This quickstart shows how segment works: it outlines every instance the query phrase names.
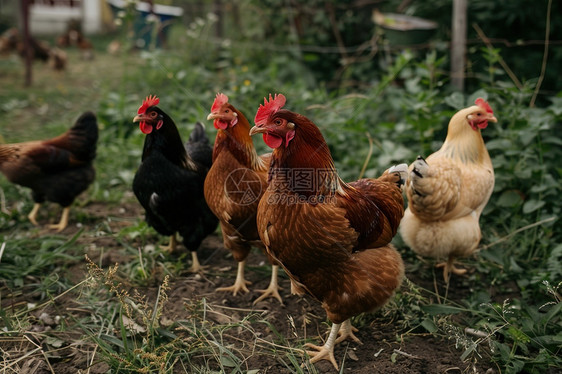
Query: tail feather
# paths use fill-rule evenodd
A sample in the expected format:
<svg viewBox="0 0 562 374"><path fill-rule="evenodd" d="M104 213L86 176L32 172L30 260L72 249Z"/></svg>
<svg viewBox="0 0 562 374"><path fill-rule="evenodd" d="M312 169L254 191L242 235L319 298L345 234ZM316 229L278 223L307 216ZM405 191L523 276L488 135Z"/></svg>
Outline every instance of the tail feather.
<svg viewBox="0 0 562 374"><path fill-rule="evenodd" d="M408 166L405 162L401 164L395 165L388 169L388 173L396 173L400 176L400 180L397 183L399 188L403 188L402 187L406 182L408 178Z"/></svg>
<svg viewBox="0 0 562 374"><path fill-rule="evenodd" d="M68 131L68 135L72 148L73 154L79 159L86 162L94 160L96 156L96 152L98 137L98 128L96 115L92 112L88 111L82 114L76 121L72 128Z"/></svg>
<svg viewBox="0 0 562 374"><path fill-rule="evenodd" d="M426 161L423 157L418 155L417 159L412 165L412 170L409 177L410 177L411 183L410 188L415 195L420 196L426 195L422 193L420 191L421 188L420 183L422 179L427 177L429 170L429 166Z"/></svg>
<svg viewBox="0 0 562 374"><path fill-rule="evenodd" d="M204 128L203 124L199 122L197 122L189 137L189 142L197 142L209 144L209 139L206 134Z"/></svg>
<svg viewBox="0 0 562 374"><path fill-rule="evenodd" d="M203 126L200 122L196 122L195 126L190 135L189 140L185 144L186 151L189 157L198 164L203 166L207 169L210 169L212 162L212 155L213 149L209 143L209 139L206 134Z"/></svg>
<svg viewBox="0 0 562 374"><path fill-rule="evenodd" d="M420 178L424 178L427 174L429 167L429 166L426 161L422 156L418 156L416 160L413 164L413 168L412 173L416 176Z"/></svg>

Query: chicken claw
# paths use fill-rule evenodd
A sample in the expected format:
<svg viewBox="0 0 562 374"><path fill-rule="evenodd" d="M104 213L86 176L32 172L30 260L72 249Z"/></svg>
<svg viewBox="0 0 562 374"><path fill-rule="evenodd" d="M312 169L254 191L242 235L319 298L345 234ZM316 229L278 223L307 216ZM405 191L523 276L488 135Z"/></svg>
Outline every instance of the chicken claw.
<svg viewBox="0 0 562 374"><path fill-rule="evenodd" d="M449 283L449 274L452 273L458 275L462 275L466 273L468 271L465 269L461 269L457 268L454 264L454 258L450 257L449 258L446 262L441 263L434 265L438 268L444 267L443 268L443 275L445 283Z"/></svg>
<svg viewBox="0 0 562 374"><path fill-rule="evenodd" d="M49 225L50 230L51 229L55 229L57 231L55 232L60 232L64 230L67 227L70 209L70 207L64 207L62 213L61 218L58 224Z"/></svg>
<svg viewBox="0 0 562 374"><path fill-rule="evenodd" d="M354 327L351 325L351 321L348 319L342 323L340 330L338 332L338 337L335 341L336 344L341 342L347 339L350 339L357 343L362 344L363 344L359 338L358 339L354 333L354 332L358 332L358 329Z"/></svg>
<svg viewBox="0 0 562 374"><path fill-rule="evenodd" d="M170 241L168 245L166 246L160 246L160 248L162 251L167 253L170 254L176 251L177 243L176 235L174 232L174 234L170 236Z"/></svg>
<svg viewBox="0 0 562 374"><path fill-rule="evenodd" d="M269 297L273 297L277 299L282 305L283 303L282 299L278 291L282 288L278 286L278 275L279 265L272 265L272 271L271 280L269 285L267 289L263 290L256 290L263 294L257 298L253 303L254 305L263 300Z"/></svg>
<svg viewBox="0 0 562 374"><path fill-rule="evenodd" d="M248 294L249 290L246 286L252 283L249 281L245 280L244 275L245 260L238 263L238 269L236 279L234 285L227 287L221 287L216 289L215 291L224 292L233 292L233 296L236 296L237 293L242 291Z"/></svg>
<svg viewBox="0 0 562 374"><path fill-rule="evenodd" d="M37 214L40 207L40 205L39 203L35 203L32 209L28 215L28 218L33 225L37 226L38 224L36 220Z"/></svg>
<svg viewBox="0 0 562 374"><path fill-rule="evenodd" d="M201 265L198 259L198 256L196 251L191 251L192 259L192 264L190 268L189 269L190 272L197 273L201 273L210 266L205 265Z"/></svg>
<svg viewBox="0 0 562 374"><path fill-rule="evenodd" d="M310 357L311 355L310 363L314 363L323 360L327 360L332 363L336 370L340 369L339 368L334 356L334 347L337 335L340 328L341 324L335 324L335 322L332 326L331 331L328 338L326 342L323 346L318 346L310 343L306 343L305 346L313 349L316 351L305 351Z"/></svg>

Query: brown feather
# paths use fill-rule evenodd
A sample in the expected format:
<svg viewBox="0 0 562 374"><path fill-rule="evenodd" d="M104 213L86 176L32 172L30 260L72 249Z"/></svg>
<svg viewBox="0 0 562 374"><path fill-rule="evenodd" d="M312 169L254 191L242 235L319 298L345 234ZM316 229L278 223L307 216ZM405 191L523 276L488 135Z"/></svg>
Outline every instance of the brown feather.
<svg viewBox="0 0 562 374"><path fill-rule="evenodd" d="M258 156L249 133L250 125L245 116L230 104L225 104L233 111L237 113L238 119L237 124L224 130L218 128L213 151L213 164L207 175L204 186L205 198L210 208L220 221L225 247L232 251L233 255L238 262L242 261L247 257L252 245L261 245L256 225L256 214L259 201L267 187L267 170L270 160L271 154Z"/></svg>
<svg viewBox="0 0 562 374"><path fill-rule="evenodd" d="M287 146L282 146L274 150L269 175L269 186L259 204L257 222L260 235L267 245L267 252L280 263L299 289L303 289L320 301L334 323L339 323L362 312L374 310L382 306L399 286L404 274L403 264L399 254L389 243L396 232L403 210L403 197L396 183L399 177L384 175L379 179L364 179L348 184L344 183L337 174L327 145L316 125L302 115L283 109L268 117L268 125L280 118L296 125L294 137ZM312 179L307 191L299 189L300 184L294 177L296 172L310 170L323 175Z"/></svg>

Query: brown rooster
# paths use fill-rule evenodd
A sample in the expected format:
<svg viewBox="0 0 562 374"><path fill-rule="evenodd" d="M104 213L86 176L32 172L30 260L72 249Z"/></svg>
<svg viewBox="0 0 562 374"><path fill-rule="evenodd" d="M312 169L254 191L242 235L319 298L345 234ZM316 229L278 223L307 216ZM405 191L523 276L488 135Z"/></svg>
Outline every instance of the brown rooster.
<svg viewBox="0 0 562 374"><path fill-rule="evenodd" d="M263 248L256 228L256 218L258 203L267 187L267 172L270 160L271 154L258 156L249 133L250 125L246 117L229 102L226 95L219 93L214 100L208 119L214 121L214 126L218 130L213 151L213 164L205 181L205 196L208 204L220 221L225 247L231 251L238 264L238 269L234 286L220 288L216 291L231 291L235 295L240 291L249 292L244 275L246 259L253 245ZM275 297L282 303L278 290L278 265L273 264L271 281L269 287L265 290L258 290L263 294L253 302L255 303L268 297Z"/></svg>
<svg viewBox="0 0 562 374"><path fill-rule="evenodd" d="M96 117L92 112L85 112L78 119L72 128L65 133L52 139L0 145L0 170L11 182L31 189L35 204L28 217L33 224L37 225L36 217L41 203L48 201L60 204L63 208L62 216L58 224L49 226L59 232L66 228L71 204L79 194L86 190L95 178L95 170L92 163L96 155L96 147L98 136L98 129Z"/></svg>
<svg viewBox="0 0 562 374"><path fill-rule="evenodd" d="M403 211L403 199L400 187L407 174L407 165L403 164L390 169L377 179L363 179L350 183L343 182L338 176L328 147L318 127L306 117L282 108L285 103L284 95L270 96L259 109L255 117L256 126L252 128L250 134L262 133L266 144L274 149L268 179L269 185L258 207L257 223L260 236L269 254L282 265L298 292L307 292L321 302L333 324L329 337L323 347L307 344L315 351L308 351L314 362L325 359L338 367L334 357L334 344L349 338L358 341L353 333L350 318L361 313L376 310L385 304L400 285L404 275L403 261L390 242L396 233Z"/></svg>
<svg viewBox="0 0 562 374"><path fill-rule="evenodd" d="M447 136L442 148L425 159L419 157L411 166L410 176L406 188L409 205L400 226L400 232L406 244L415 252L421 255L441 259L445 258L447 262L436 265L443 268L444 281L449 282L449 273L462 274L467 270L455 268L454 258L468 256L475 251L481 238L479 218L492 193L494 185L494 173L491 160L481 134L481 130L486 128L489 122L498 122L488 103L479 97L474 105L459 111L451 118L448 128Z"/></svg>

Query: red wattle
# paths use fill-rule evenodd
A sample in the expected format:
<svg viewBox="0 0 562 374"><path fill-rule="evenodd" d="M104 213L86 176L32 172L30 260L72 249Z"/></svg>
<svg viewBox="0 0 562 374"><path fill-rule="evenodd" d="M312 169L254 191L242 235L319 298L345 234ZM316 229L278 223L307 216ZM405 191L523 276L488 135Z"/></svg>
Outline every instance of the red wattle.
<svg viewBox="0 0 562 374"><path fill-rule="evenodd" d="M281 146L283 142L282 138L276 135L267 133L263 133L263 139L267 146L271 147L269 148L275 149Z"/></svg>
<svg viewBox="0 0 562 374"><path fill-rule="evenodd" d="M140 130L145 134L149 134L152 132L153 128L152 126L143 121L139 123L139 126Z"/></svg>
<svg viewBox="0 0 562 374"><path fill-rule="evenodd" d="M215 119L213 123L215 128L218 129L224 130L228 127L228 123L219 119Z"/></svg>

